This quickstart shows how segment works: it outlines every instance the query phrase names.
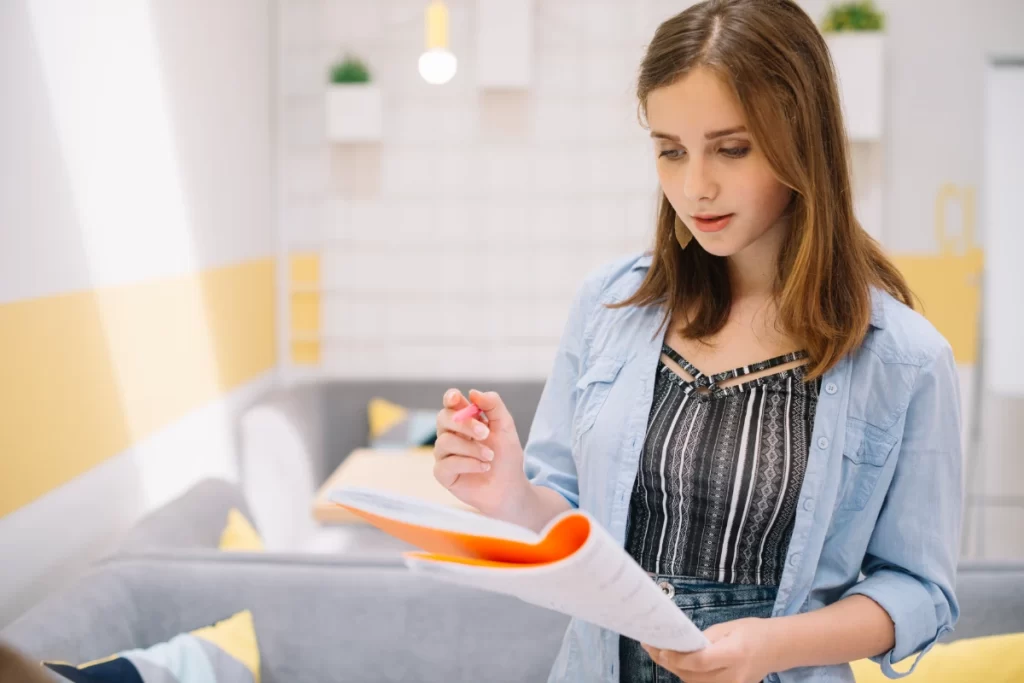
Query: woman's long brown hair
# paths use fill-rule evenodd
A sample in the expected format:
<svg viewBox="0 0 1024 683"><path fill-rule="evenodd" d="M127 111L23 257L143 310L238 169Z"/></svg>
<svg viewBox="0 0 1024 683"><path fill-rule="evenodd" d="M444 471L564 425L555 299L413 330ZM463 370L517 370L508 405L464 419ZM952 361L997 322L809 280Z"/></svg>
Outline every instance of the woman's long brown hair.
<svg viewBox="0 0 1024 683"><path fill-rule="evenodd" d="M777 264L777 326L802 344L809 356L808 380L822 375L863 341L872 315L871 286L877 286L913 308L912 295L902 275L884 255L878 243L859 225L853 210L847 144L835 72L826 43L811 18L792 0L706 0L665 21L656 31L640 67L637 93L644 120L648 93L671 84L700 66L713 71L732 89L744 109L748 129L781 182L795 191L787 212L792 225ZM686 338L707 339L722 329L729 316L732 297L725 259L707 253L694 240L683 250L674 234L675 211L661 192L652 265L637 293L614 306L666 304L666 323L675 311L685 321L681 332Z"/></svg>

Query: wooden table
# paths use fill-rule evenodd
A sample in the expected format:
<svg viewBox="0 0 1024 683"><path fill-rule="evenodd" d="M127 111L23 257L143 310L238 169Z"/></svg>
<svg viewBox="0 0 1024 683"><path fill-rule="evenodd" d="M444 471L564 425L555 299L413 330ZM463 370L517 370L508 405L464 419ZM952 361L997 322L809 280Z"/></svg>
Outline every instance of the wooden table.
<svg viewBox="0 0 1024 683"><path fill-rule="evenodd" d="M463 503L437 482L433 475L434 460L431 449L391 450L378 450L365 448L353 451L321 486L314 500L313 517L322 524L342 524L363 523L362 519L329 500L331 492L343 486L359 486L392 492L473 511L473 508Z"/></svg>

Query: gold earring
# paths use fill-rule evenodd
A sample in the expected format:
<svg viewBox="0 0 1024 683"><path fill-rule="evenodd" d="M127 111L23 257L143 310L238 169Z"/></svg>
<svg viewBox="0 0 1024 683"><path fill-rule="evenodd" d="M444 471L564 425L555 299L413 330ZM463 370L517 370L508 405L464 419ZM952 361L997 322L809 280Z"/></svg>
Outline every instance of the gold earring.
<svg viewBox="0 0 1024 683"><path fill-rule="evenodd" d="M692 233L682 221L677 213L674 220L674 230L676 238L679 243L681 248L685 249L693 238Z"/></svg>

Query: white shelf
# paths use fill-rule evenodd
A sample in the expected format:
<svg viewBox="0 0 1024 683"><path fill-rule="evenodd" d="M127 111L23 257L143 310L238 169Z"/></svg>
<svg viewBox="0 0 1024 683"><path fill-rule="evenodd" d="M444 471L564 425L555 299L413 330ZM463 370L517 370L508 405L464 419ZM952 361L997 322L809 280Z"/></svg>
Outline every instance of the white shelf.
<svg viewBox="0 0 1024 683"><path fill-rule="evenodd" d="M847 134L851 141L860 142L878 141L882 138L884 130L885 94L885 33L878 31L825 33L825 38L835 65Z"/></svg>
<svg viewBox="0 0 1024 683"><path fill-rule="evenodd" d="M379 141L382 136L382 99L379 87L372 84L333 84L328 86L326 97L326 116L327 136L330 141L338 143L362 143Z"/></svg>

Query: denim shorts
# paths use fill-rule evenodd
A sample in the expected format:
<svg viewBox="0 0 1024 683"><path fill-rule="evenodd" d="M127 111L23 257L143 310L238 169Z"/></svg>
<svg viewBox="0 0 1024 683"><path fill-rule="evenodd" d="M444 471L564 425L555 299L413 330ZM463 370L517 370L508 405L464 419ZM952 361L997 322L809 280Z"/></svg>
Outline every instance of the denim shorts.
<svg viewBox="0 0 1024 683"><path fill-rule="evenodd" d="M704 630L716 624L751 617L769 618L772 614L778 587L721 583L705 580L673 576L651 575L661 588L694 623L699 629ZM624 636L620 636L620 683L680 683L680 679L655 663L639 643Z"/></svg>

